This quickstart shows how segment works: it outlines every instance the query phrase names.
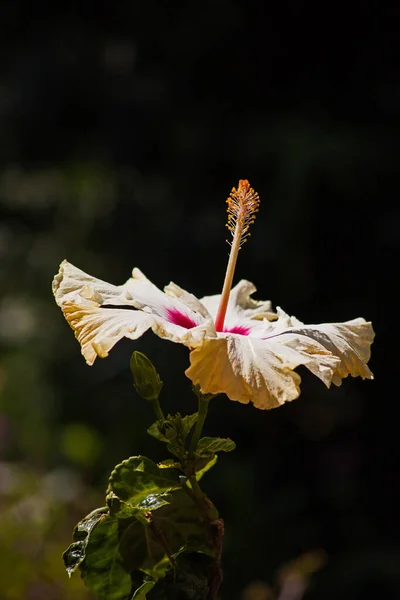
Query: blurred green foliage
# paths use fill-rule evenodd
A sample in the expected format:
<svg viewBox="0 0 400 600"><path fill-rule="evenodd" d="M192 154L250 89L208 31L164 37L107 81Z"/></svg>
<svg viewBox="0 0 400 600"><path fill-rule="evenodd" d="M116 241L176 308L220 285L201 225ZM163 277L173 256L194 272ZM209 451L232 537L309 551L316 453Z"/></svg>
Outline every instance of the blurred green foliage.
<svg viewBox="0 0 400 600"><path fill-rule="evenodd" d="M66 426L62 432L60 444L60 449L63 455L69 460L80 466L86 467L90 467L95 464L102 452L102 442L100 437L96 430L85 424L81 423L71 423Z"/></svg>
<svg viewBox="0 0 400 600"><path fill-rule="evenodd" d="M74 521L82 506L97 500L96 494L81 481L78 474L71 469L59 468L44 473L28 464L3 462L0 466L1 489L0 500L0 508L2 517L0 527L0 597L9 600L32 599L37 597L48 598L87 600L91 598L80 579L74 579L70 585L66 585L65 571L59 557L64 550L65 540L69 538Z"/></svg>

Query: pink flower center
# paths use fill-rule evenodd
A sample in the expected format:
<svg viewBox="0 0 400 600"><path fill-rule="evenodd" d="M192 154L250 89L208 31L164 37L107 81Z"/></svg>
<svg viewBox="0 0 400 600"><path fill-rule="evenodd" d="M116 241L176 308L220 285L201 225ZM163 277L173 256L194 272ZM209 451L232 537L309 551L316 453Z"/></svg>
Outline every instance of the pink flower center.
<svg viewBox="0 0 400 600"><path fill-rule="evenodd" d="M167 309L167 318L169 322L187 329L190 329L197 326L197 323L192 319L183 313L176 309Z"/></svg>
<svg viewBox="0 0 400 600"><path fill-rule="evenodd" d="M165 310L167 314L166 316L168 321L174 324L186 329L190 329L199 325L194 320L185 314L174 308L169 308ZM251 333L251 328L241 325L236 325L230 328L224 328L223 331L225 333L240 334L239 335L247 336Z"/></svg>
<svg viewBox="0 0 400 600"><path fill-rule="evenodd" d="M237 325L227 329L224 328L223 332L229 333L233 333L245 336L249 336L251 329L242 325Z"/></svg>

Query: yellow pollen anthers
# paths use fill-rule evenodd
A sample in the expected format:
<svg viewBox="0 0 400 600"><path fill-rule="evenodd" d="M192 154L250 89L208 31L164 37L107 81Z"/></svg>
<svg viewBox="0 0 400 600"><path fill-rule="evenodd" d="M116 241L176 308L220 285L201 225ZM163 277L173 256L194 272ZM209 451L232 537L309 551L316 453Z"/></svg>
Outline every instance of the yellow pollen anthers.
<svg viewBox="0 0 400 600"><path fill-rule="evenodd" d="M230 195L226 201L228 205L227 211L228 213L228 221L227 226L234 238L237 230L239 230L240 236L240 246L245 242L250 235L250 225L254 223L256 215L259 209L260 201L258 193L251 188L248 180L240 180L237 189L233 187L231 191Z"/></svg>
<svg viewBox="0 0 400 600"><path fill-rule="evenodd" d="M231 244L231 249L226 273L220 303L215 322L216 331L223 331L225 318L238 254L240 248L250 235L249 231L250 225L254 222L256 214L259 209L260 200L258 195L250 185L248 180L240 180L237 189L233 188L227 201L228 207L228 220L227 227L231 231L233 238Z"/></svg>

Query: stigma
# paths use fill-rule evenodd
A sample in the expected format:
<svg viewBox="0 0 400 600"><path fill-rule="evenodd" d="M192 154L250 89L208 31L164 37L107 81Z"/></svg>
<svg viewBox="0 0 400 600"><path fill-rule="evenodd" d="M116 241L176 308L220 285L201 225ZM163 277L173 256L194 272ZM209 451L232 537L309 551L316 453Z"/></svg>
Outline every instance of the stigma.
<svg viewBox="0 0 400 600"><path fill-rule="evenodd" d="M215 322L215 327L216 331L223 331L225 318L239 250L250 235L249 228L254 222L257 211L258 213L260 201L259 196L250 185L248 180L240 180L237 188L232 188L231 192L227 200L228 208L227 207L228 217L227 226L232 236L232 240L228 242L231 246L228 264L219 306Z"/></svg>

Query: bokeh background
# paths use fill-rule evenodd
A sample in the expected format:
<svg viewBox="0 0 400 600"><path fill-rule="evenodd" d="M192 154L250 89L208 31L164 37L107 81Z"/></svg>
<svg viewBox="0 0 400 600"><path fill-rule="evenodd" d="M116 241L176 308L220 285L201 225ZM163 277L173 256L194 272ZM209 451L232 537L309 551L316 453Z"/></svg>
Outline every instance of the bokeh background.
<svg viewBox="0 0 400 600"><path fill-rule="evenodd" d="M398 379L399 357L397 331L399 257L399 13L381 3L325 5L318 11L300 3L220 0L166 2L159 0L44 5L2 0L0 7L1 38L0 113L0 599L88 600L89 596L77 575L69 582L62 567L61 552L70 543L73 524L93 508L102 505L108 474L116 462L139 452L162 460L162 448L144 432L153 417L148 406L133 391L129 369L130 353L137 348L150 356L165 382L164 409L194 412L196 402L183 373L188 363L187 350L148 334L136 343L122 341L108 357L89 368L51 295L51 281L64 257L89 273L116 284L124 282L136 265L160 288L171 280L199 296L220 292L227 259L225 198L240 178L248 178L263 202L249 242L240 254L236 276L255 282L260 300L268 298L307 323L347 320L359 316L372 320L377 334L371 362L375 381L348 380L330 391L304 370L301 399L274 411L264 413L221 397L212 403L206 433L233 437L238 450L222 459L203 483L226 520L223 599L266 600L279 584L283 566L309 552L323 552L325 562L311 579L305 595L308 599L400 598Z"/></svg>

